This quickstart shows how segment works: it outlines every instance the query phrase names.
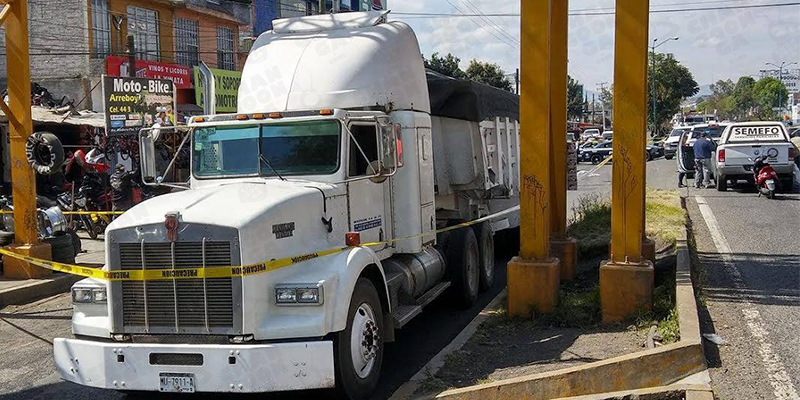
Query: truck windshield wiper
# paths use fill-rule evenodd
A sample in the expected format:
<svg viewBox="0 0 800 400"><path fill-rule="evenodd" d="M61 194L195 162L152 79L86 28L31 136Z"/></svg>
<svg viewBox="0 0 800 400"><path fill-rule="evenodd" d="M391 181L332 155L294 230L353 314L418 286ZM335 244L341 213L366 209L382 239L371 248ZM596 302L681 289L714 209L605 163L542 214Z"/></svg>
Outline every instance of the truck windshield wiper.
<svg viewBox="0 0 800 400"><path fill-rule="evenodd" d="M259 154L259 157L262 162L267 165L270 169L280 180L285 181L286 181L286 179L278 173L276 169L272 166L270 162L263 154Z"/></svg>

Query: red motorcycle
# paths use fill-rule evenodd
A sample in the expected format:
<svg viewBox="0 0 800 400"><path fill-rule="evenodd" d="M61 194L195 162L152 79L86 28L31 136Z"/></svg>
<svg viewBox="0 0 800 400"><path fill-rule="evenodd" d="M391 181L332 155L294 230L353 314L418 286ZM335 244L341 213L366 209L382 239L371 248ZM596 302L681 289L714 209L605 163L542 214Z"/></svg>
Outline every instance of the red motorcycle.
<svg viewBox="0 0 800 400"><path fill-rule="evenodd" d="M759 193L759 197L763 195L770 199L775 199L776 186L778 181L778 175L768 162L768 155L764 155L755 159L753 166L754 180L757 189ZM751 158L750 161L754 161Z"/></svg>

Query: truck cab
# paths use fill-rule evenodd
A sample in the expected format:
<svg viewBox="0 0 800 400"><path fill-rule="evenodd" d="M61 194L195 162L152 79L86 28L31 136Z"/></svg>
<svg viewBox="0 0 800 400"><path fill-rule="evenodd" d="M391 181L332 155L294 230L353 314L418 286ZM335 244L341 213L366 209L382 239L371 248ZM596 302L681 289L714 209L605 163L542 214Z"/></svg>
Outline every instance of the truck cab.
<svg viewBox="0 0 800 400"><path fill-rule="evenodd" d="M136 391L245 393L330 388L347 398L367 398L377 384L383 360L383 344L434 299L447 295L456 306L471 306L480 291L492 286L494 262L493 232L518 227L518 125L509 118L518 116L518 98L468 83L427 76L414 32L402 22L388 22L381 12L313 16L275 21L275 29L258 38L244 68L237 114L194 117L185 140L191 154L191 178L173 192L139 204L114 221L106 230L106 272L120 279L80 281L72 291L91 295L74 297L73 339L56 338L54 350L57 369L65 380L99 388ZM148 129L140 134L141 173L146 184L165 185L155 164L155 145L164 129ZM474 104L456 104L469 96L436 97L461 90L506 97L510 110L482 110ZM391 67L396 76L388 76L375 66Z"/></svg>

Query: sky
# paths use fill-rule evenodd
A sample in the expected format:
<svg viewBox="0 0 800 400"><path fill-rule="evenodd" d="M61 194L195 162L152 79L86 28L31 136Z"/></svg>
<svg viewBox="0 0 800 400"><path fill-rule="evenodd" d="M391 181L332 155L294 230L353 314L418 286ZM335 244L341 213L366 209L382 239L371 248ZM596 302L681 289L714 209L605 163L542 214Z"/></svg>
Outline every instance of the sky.
<svg viewBox="0 0 800 400"><path fill-rule="evenodd" d="M752 75L757 78L761 69L768 68L764 63L800 62L800 5L790 6L731 10L689 11L673 13L650 13L650 40L678 36L679 40L669 42L659 47L657 51L671 53L693 73L699 85L707 85L722 79L736 80L743 75ZM391 17L409 23L417 33L422 52L426 57L435 52L442 54L452 53L461 59L462 69L474 58L499 64L509 74L519 67L519 17L472 17L422 18L398 14L405 12L457 14L475 14L477 9L484 14L519 13L521 0L389 0L389 8L395 14ZM589 16L571 15L569 27L569 74L584 84L586 91L597 91L598 83L613 83L614 15ZM792 3L798 2L789 0L651 0L651 10L663 10ZM614 10L614 0L570 0L569 5L571 14L609 12Z"/></svg>

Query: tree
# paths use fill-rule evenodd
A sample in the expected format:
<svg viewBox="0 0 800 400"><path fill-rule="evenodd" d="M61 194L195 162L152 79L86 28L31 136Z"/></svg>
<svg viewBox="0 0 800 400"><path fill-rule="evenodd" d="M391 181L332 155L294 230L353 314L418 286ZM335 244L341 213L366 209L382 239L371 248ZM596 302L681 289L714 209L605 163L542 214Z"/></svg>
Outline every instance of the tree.
<svg viewBox="0 0 800 400"><path fill-rule="evenodd" d="M613 115L613 84L607 88L605 87L601 88L599 95L599 100L603 107L605 107L606 112L610 115Z"/></svg>
<svg viewBox="0 0 800 400"><path fill-rule="evenodd" d="M704 99L701 103L698 103L697 108L699 110L715 110L718 118L723 120L732 119L734 116L734 106L732 98L736 85L729 79L727 80L720 80L710 86L712 94Z"/></svg>
<svg viewBox="0 0 800 400"><path fill-rule="evenodd" d="M753 99L757 109L757 118L764 120L775 120L779 118L779 113L773 109L777 108L781 108L785 107L789 93L784 83L775 78L767 77L760 80L753 85Z"/></svg>
<svg viewBox="0 0 800 400"><path fill-rule="evenodd" d="M465 79L466 75L459 65L461 60L450 53L443 57L440 57L438 52L432 54L430 60L423 58L425 68L435 71L444 75L459 79Z"/></svg>
<svg viewBox="0 0 800 400"><path fill-rule="evenodd" d="M579 82L568 76L567 94L568 106L567 113L568 119L579 119L582 115L584 110L583 87Z"/></svg>
<svg viewBox="0 0 800 400"><path fill-rule="evenodd" d="M466 71L466 78L473 81L482 83L502 89L513 92L513 86L509 79L506 77L504 72L499 65L492 63L480 61L473 59L470 63Z"/></svg>
<svg viewBox="0 0 800 400"><path fill-rule="evenodd" d="M733 119L738 120L748 120L756 106L753 96L753 88L756 80L748 76L744 76L739 78L734 88L731 98Z"/></svg>
<svg viewBox="0 0 800 400"><path fill-rule="evenodd" d="M691 72L670 54L655 53L650 52L648 96L648 123L650 131L659 134L665 129L665 125L673 116L681 110L680 106L683 100L699 93L699 88ZM655 77L656 81L656 124L653 126L652 81Z"/></svg>

